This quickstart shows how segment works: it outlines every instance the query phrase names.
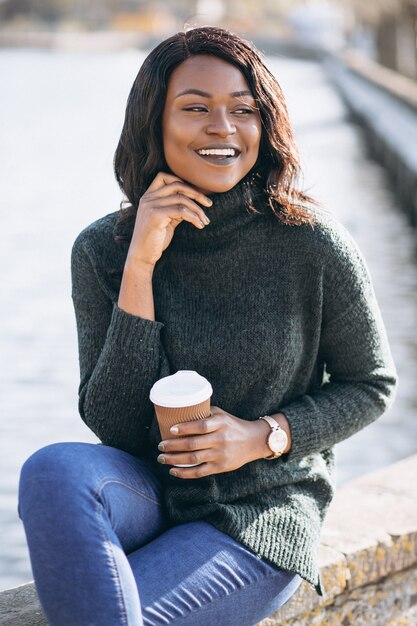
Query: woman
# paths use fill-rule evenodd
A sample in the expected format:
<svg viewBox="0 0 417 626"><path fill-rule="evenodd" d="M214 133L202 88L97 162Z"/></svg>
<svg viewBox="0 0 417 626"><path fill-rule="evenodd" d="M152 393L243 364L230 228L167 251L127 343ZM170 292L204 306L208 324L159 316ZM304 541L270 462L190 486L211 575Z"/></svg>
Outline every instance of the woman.
<svg viewBox="0 0 417 626"><path fill-rule="evenodd" d="M155 48L141 67L128 99L125 122L115 156L115 175L130 204L120 213L111 213L86 228L75 241L72 257L73 295L78 330L81 379L79 392L81 416L104 445L58 443L36 452L23 467L20 488L20 513L25 527L38 594L50 625L118 624L253 625L287 602L304 578L322 595L317 559L321 525L333 494L334 445L376 419L392 402L397 378L368 270L355 243L344 228L295 187L299 163L281 89L254 48L237 35L208 26L175 35ZM182 369L197 370L214 386L211 416L205 420L180 425L162 443L148 392L158 379ZM178 468L173 463L198 465Z"/></svg>

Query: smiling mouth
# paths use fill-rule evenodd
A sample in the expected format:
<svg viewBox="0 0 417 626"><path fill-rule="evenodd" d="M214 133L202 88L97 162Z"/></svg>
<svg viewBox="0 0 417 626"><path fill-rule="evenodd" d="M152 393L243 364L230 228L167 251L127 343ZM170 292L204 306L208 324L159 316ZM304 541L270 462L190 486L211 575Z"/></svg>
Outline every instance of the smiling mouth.
<svg viewBox="0 0 417 626"><path fill-rule="evenodd" d="M213 148L211 149L200 149L195 151L197 155L206 161L217 164L224 165L232 163L236 161L241 152L234 148Z"/></svg>

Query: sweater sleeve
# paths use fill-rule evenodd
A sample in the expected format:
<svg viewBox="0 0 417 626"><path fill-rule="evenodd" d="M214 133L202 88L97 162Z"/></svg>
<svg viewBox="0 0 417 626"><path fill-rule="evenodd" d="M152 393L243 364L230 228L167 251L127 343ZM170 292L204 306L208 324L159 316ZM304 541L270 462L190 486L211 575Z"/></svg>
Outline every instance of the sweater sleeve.
<svg viewBox="0 0 417 626"><path fill-rule="evenodd" d="M346 230L332 256L328 258L323 277L323 307L319 357L325 365L328 379L317 392L300 396L280 409L286 416L289 422L292 436L292 448L282 459L287 462L326 449L349 437L382 415L394 400L397 384L397 375L380 309L378 305L366 263L356 244Z"/></svg>
<svg viewBox="0 0 417 626"><path fill-rule="evenodd" d="M153 415L153 408L148 395L153 384L160 376L163 351L160 340L161 323L132 315L121 310L105 291L96 268L93 255L81 234L74 243L71 258L72 292L77 327L80 371L79 400L79 411L83 420L102 442L136 455L146 453L149 428Z"/></svg>

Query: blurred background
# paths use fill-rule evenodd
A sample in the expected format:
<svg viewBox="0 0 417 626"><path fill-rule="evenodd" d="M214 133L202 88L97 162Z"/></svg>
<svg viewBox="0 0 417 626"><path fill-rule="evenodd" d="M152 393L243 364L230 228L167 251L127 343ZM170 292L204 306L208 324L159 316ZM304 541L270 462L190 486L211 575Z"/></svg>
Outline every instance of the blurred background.
<svg viewBox="0 0 417 626"><path fill-rule="evenodd" d="M415 453L417 445L417 283L416 260L417 182L417 0L335 0L326 2L274 0L175 0L171 2L136 0L0 0L0 70L2 93L0 100L0 263L4 270L0 314L0 382L2 414L0 444L0 590L32 580L23 531L17 512L17 489L20 466L32 452L55 441L97 441L77 415L78 359L70 280L70 250L76 235L90 222L118 209L122 195L113 177L112 160L122 126L127 95L144 57L157 41L185 28L209 23L227 27L254 41L266 56L266 61L283 87L302 156L304 187L340 219L353 235L368 262L400 377L400 385L395 404L381 419L337 447L338 461L337 480L339 484Z"/></svg>

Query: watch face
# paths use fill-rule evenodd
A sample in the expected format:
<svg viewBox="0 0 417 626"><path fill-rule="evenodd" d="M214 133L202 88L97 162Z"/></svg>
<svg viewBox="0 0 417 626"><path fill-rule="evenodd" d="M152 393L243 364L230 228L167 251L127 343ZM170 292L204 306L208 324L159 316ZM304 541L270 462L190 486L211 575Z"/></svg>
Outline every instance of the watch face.
<svg viewBox="0 0 417 626"><path fill-rule="evenodd" d="M272 451L277 454L282 453L286 446L287 446L288 440L287 436L284 430L280 429L277 431L272 431L269 436L268 440L268 444Z"/></svg>

